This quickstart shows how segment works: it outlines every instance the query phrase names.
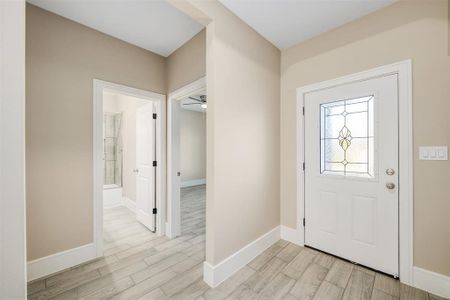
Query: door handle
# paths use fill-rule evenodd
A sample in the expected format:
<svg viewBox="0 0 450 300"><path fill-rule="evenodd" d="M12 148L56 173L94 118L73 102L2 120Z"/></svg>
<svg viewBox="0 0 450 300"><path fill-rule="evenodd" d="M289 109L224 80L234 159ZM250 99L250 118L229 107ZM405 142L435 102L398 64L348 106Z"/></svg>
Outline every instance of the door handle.
<svg viewBox="0 0 450 300"><path fill-rule="evenodd" d="M386 169L386 174L390 176L394 175L395 174L395 170L390 168Z"/></svg>
<svg viewBox="0 0 450 300"><path fill-rule="evenodd" d="M180 176L181 174L181 172L177 172L177 176Z"/></svg>
<svg viewBox="0 0 450 300"><path fill-rule="evenodd" d="M134 174L135 173L138 173L139 171L139 169L133 169Z"/></svg>
<svg viewBox="0 0 450 300"><path fill-rule="evenodd" d="M395 188L395 184L391 182L387 183L386 184L386 188L391 190Z"/></svg>

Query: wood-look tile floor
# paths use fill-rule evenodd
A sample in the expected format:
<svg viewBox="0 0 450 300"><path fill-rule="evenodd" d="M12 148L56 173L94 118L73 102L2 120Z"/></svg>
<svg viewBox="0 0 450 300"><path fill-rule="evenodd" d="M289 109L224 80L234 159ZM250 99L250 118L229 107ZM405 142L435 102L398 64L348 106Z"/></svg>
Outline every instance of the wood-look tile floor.
<svg viewBox="0 0 450 300"><path fill-rule="evenodd" d="M138 223L132 213L125 207L105 208L104 219L104 257L28 284L28 299L273 299L401 299L434 300L443 299L407 286L389 277L311 249L301 247L282 240L273 245L236 274L214 289L209 288L202 280L202 264L204 260L205 238L205 186L182 188L182 236L172 240L155 235Z"/></svg>

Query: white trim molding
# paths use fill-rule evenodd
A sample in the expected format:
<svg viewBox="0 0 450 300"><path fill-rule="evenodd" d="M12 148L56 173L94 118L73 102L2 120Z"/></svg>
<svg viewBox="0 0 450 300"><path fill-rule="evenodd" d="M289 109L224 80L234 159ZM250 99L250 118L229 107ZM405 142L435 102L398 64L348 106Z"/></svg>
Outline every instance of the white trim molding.
<svg viewBox="0 0 450 300"><path fill-rule="evenodd" d="M170 239L180 235L181 231L180 198L180 187L182 186L178 172L180 171L179 128L179 108L178 101L188 96L203 92L206 90L206 76L199 79L169 94L167 104L168 102L167 113L167 147L167 221L171 229L165 232Z"/></svg>
<svg viewBox="0 0 450 300"><path fill-rule="evenodd" d="M299 231L295 229L282 225L280 227L281 239L285 240L292 243L300 246L304 246L303 238L300 235Z"/></svg>
<svg viewBox="0 0 450 300"><path fill-rule="evenodd" d="M136 202L127 197L122 197L121 202L122 205L128 208L131 212L136 213Z"/></svg>
<svg viewBox="0 0 450 300"><path fill-rule="evenodd" d="M256 257L279 240L280 240L280 226L276 227L245 246L233 254L214 266L207 262L204 262L203 269L203 279L210 287L214 288L227 279L246 265Z"/></svg>
<svg viewBox="0 0 450 300"><path fill-rule="evenodd" d="M304 217L304 175L302 165L304 161L304 119L302 111L303 109L305 94L324 89L351 83L394 74L398 75L399 135L399 185L401 188L399 192L399 277L401 282L409 285L413 285L412 274L413 276L413 158L412 105L412 60L406 60L400 62L375 68L354 74L301 87L297 89L297 147L296 151L297 155L297 226L302 245L304 242L304 235L305 231L302 221Z"/></svg>
<svg viewBox="0 0 450 300"><path fill-rule="evenodd" d="M189 180L181 182L181 188L188 187L196 186L201 185L205 185L206 183L206 178L201 178L203 179L199 179Z"/></svg>
<svg viewBox="0 0 450 300"><path fill-rule="evenodd" d="M64 251L44 257L28 262L28 282L39 278L45 277L52 274L66 269L97 258L96 248L94 243L90 243L82 246Z"/></svg>
<svg viewBox="0 0 450 300"><path fill-rule="evenodd" d="M413 286L444 298L450 298L450 277L437 273L417 267L413 267Z"/></svg>
<svg viewBox="0 0 450 300"><path fill-rule="evenodd" d="M97 79L93 79L93 200L93 218L94 244L96 249L97 257L103 256L103 161L102 157L103 153L103 92L107 91L151 101L156 102L156 112L158 116L156 123L156 158L158 162L156 178L156 204L158 211L156 222L156 233L160 235L164 234L165 219L166 213L165 199L166 185L166 141L165 137L166 111L165 95L160 94L123 85Z"/></svg>
<svg viewBox="0 0 450 300"><path fill-rule="evenodd" d="M26 277L26 247L25 160L25 40L26 4L24 0L0 1L0 134L0 299L25 299L27 294Z"/></svg>

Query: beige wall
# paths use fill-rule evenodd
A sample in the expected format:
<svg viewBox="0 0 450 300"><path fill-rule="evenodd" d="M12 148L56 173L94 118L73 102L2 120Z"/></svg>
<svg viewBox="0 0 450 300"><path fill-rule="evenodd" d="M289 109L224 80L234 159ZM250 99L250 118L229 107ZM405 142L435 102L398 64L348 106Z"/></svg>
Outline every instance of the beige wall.
<svg viewBox="0 0 450 300"><path fill-rule="evenodd" d="M92 81L95 78L165 94L165 58L98 32L28 4L26 24L26 116L27 245L28 261L93 242L92 229Z"/></svg>
<svg viewBox="0 0 450 300"><path fill-rule="evenodd" d="M172 92L205 76L206 72L206 30L203 30L195 36L181 47L172 53L167 59L167 89L168 93Z"/></svg>
<svg viewBox="0 0 450 300"><path fill-rule="evenodd" d="M279 101L280 51L264 39L217 1L193 1L172 1L174 5L203 23L208 18L212 20L207 27L206 39L207 51L206 55L208 107L207 116L207 184L206 259L210 264L216 264L270 230L279 225Z"/></svg>
<svg viewBox="0 0 450 300"><path fill-rule="evenodd" d="M414 199L414 265L450 276L450 220L448 216L450 209L450 165L448 161L435 162L418 160L418 146L423 145L450 145L450 129L449 125L450 107L450 59L448 51L448 37L447 1L402 1L282 52L281 99L281 224L296 228L296 182L295 134L296 98L295 89L305 85L322 81L411 58L413 63Z"/></svg>
<svg viewBox="0 0 450 300"><path fill-rule="evenodd" d="M143 105L149 103L149 101L129 96L117 94L116 95L104 93L104 112L118 112L122 113L121 136L123 156L122 157L122 180L123 196L133 201L136 201L136 175L133 171L136 167L136 110Z"/></svg>
<svg viewBox="0 0 450 300"><path fill-rule="evenodd" d="M181 180L182 182L186 181L206 178L206 113L198 112L184 109L180 109L180 162Z"/></svg>

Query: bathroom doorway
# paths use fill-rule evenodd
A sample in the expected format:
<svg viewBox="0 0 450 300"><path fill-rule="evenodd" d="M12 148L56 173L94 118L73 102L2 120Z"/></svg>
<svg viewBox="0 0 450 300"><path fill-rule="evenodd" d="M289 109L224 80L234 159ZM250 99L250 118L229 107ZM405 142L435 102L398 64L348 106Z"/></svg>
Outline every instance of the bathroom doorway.
<svg viewBox="0 0 450 300"><path fill-rule="evenodd" d="M97 256L107 256L123 250L123 246L130 245L125 241L129 239L148 238L165 230L159 226L163 221L164 208L162 206L163 177L162 138L162 112L164 96L157 94L107 82L94 80L94 181L95 193L94 238L97 249Z"/></svg>

